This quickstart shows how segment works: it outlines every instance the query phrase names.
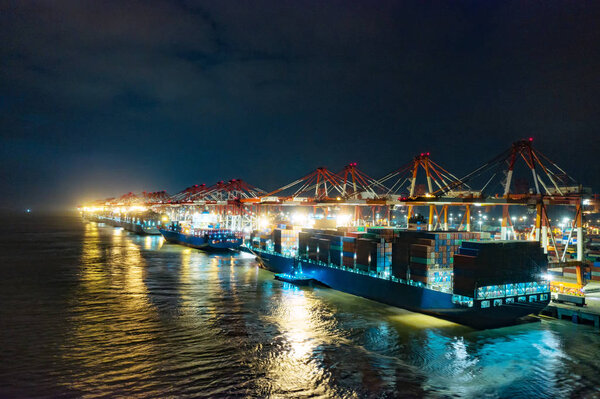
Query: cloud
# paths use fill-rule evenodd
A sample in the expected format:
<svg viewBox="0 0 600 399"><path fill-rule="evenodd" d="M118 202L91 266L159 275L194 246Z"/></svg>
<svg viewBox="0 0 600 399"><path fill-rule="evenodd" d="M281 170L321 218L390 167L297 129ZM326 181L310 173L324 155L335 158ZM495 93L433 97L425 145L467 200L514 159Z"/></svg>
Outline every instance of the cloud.
<svg viewBox="0 0 600 399"><path fill-rule="evenodd" d="M559 153L572 140L582 141L600 126L596 111L600 93L597 73L600 63L598 18L600 7L587 3L565 7L508 2L482 5L384 1L180 1L0 1L0 128L0 138L10 144L24 138L49 159L48 174L58 180L63 168L70 168L73 153L94 163L94 170L114 171L107 160L119 158L129 159L133 170L143 161L150 173L188 173L189 185L203 172L205 181L244 171L274 184L323 162L335 166L346 159L363 161L375 176L397 167L423 148L438 154L438 161L460 174L520 137L534 135ZM18 182L18 169L0 160L0 170ZM582 176L586 169L574 162L564 168ZM28 156L27 149L17 146L11 159ZM162 162L147 162L147 157L160 153ZM247 159L261 159L249 168Z"/></svg>

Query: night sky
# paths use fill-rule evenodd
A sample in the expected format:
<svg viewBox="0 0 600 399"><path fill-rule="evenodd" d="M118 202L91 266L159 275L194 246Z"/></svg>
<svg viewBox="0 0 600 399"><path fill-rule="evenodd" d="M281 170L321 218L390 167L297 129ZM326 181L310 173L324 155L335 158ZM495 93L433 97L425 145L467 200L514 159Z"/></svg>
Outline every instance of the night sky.
<svg viewBox="0 0 600 399"><path fill-rule="evenodd" d="M508 147L516 139L533 136L537 147L582 183L599 191L600 179L600 1L480 1L466 2L238 1L0 1L0 208L69 207L85 201L135 191L166 190L172 194L192 184L240 178L267 190L278 188L320 165L336 171L351 161L376 178L408 162L415 154L428 150L436 161L459 176L465 174Z"/></svg>

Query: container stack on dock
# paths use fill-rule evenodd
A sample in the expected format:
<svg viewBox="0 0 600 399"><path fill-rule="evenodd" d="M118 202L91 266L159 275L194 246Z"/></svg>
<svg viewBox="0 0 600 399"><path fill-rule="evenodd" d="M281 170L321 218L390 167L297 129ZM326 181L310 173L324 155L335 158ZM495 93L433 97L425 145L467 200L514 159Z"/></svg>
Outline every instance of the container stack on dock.
<svg viewBox="0 0 600 399"><path fill-rule="evenodd" d="M473 297L476 289L480 287L501 286L508 284L525 283L539 280L539 276L546 272L547 258L538 242L510 241L495 241L481 242L467 241L462 243L458 253L454 255L454 293L462 296Z"/></svg>
<svg viewBox="0 0 600 399"><path fill-rule="evenodd" d="M600 266L600 235L588 235L587 240L585 246L586 255L586 259L594 264L598 262Z"/></svg>
<svg viewBox="0 0 600 399"><path fill-rule="evenodd" d="M577 271L576 267L572 266L568 267L566 267L562 268L562 277L569 279L577 280Z"/></svg>
<svg viewBox="0 0 600 399"><path fill-rule="evenodd" d="M590 272L590 280L593 281L599 281L600 283L600 262L594 262L590 267L591 271Z"/></svg>

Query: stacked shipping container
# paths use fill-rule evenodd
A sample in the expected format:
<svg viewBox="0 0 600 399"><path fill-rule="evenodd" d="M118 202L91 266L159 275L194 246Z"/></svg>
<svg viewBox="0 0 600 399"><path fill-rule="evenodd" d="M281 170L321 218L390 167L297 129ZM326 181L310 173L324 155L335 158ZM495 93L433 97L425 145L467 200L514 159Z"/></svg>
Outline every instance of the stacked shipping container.
<svg viewBox="0 0 600 399"><path fill-rule="evenodd" d="M296 250L298 245L298 239L299 229L288 229L278 228L273 230L272 234L274 246L274 251L280 253L282 252L282 249Z"/></svg>
<svg viewBox="0 0 600 399"><path fill-rule="evenodd" d="M342 265L342 254L343 250L342 241L342 232L335 230L310 229L304 228L303 231L298 233L298 255L302 257L308 257L309 259L326 263L332 263L338 265Z"/></svg>
<svg viewBox="0 0 600 399"><path fill-rule="evenodd" d="M342 237L341 235L330 235L329 238L329 245L330 262L341 267L342 263L342 254L343 250Z"/></svg>
<svg viewBox="0 0 600 399"><path fill-rule="evenodd" d="M490 238L489 233L463 232L425 232L406 231L402 232L396 232L392 252L392 273L396 278L409 279L427 284L450 288L452 281L453 257L463 240L486 240Z"/></svg>
<svg viewBox="0 0 600 399"><path fill-rule="evenodd" d="M600 262L595 262L591 265L590 270L591 268L590 276L590 280L595 281L600 281Z"/></svg>
<svg viewBox="0 0 600 399"><path fill-rule="evenodd" d="M377 267L377 242L370 239L364 238L356 238L356 269L363 271L376 271Z"/></svg>
<svg viewBox="0 0 600 399"><path fill-rule="evenodd" d="M476 288L491 286L538 281L541 274L546 273L547 258L538 242L516 241L495 241L481 242L467 241L462 243L458 253L454 255L454 293L472 298Z"/></svg>
<svg viewBox="0 0 600 399"><path fill-rule="evenodd" d="M453 277L454 254L460 250L461 265L458 290L464 293L472 291L473 282L466 281L470 275L469 267L474 268L479 262L480 249L475 241L473 245L468 240L489 240L489 233L465 232L443 232L403 231L396 229L370 229L366 232L346 232L337 230L309 229L298 230L280 228L273 231L272 236L275 250L279 253L284 247L296 248L299 256L318 261L372 273L390 272L397 278L414 280L425 284L447 288L451 288ZM265 247L271 235L257 232L261 249ZM600 266L595 273L600 281Z"/></svg>
<svg viewBox="0 0 600 399"><path fill-rule="evenodd" d="M594 266L600 266L600 236L596 235L587 235L587 241L585 246L586 252L586 260L593 262ZM598 263L598 265L594 264Z"/></svg>
<svg viewBox="0 0 600 399"><path fill-rule="evenodd" d="M347 236L342 238L342 265L348 268L355 268L356 248L356 238L354 237Z"/></svg>
<svg viewBox="0 0 600 399"><path fill-rule="evenodd" d="M308 242L311 235L309 232L306 232L302 231L298 233L298 256L305 257L309 256L308 255Z"/></svg>

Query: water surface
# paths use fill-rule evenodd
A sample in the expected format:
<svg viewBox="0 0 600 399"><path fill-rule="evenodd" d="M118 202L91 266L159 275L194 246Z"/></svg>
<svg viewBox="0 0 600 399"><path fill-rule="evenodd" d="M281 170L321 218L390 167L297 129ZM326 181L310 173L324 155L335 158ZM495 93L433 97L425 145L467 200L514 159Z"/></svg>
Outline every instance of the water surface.
<svg viewBox="0 0 600 399"><path fill-rule="evenodd" d="M164 243L160 237L141 237L101 224L83 222L75 215L49 216L29 215L21 217L6 217L0 240L0 397L330 397L585 397L600 396L598 377L600 370L600 335L591 327L548 319L501 329L480 331L323 288L300 288L274 280L272 273L259 269L248 255L216 255Z"/></svg>

